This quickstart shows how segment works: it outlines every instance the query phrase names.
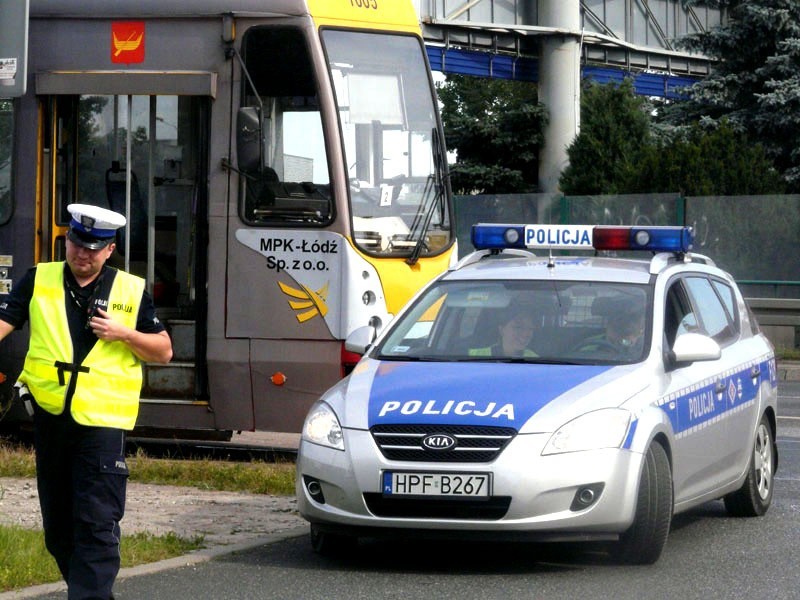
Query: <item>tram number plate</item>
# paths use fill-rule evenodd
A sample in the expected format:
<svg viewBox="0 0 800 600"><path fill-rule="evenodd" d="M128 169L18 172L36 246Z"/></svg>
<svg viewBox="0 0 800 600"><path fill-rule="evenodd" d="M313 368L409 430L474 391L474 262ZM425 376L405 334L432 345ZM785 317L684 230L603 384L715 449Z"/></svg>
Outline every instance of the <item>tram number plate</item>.
<svg viewBox="0 0 800 600"><path fill-rule="evenodd" d="M486 473L474 473L468 474L446 473L410 472L383 472L382 490L384 495L401 496L436 496L459 497L488 497L490 493L490 475Z"/></svg>

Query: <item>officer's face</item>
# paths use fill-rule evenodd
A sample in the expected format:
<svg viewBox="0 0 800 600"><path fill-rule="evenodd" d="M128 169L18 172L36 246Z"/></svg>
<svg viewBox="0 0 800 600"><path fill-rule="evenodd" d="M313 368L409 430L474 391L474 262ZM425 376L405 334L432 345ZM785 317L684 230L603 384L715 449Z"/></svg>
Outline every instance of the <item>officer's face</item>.
<svg viewBox="0 0 800 600"><path fill-rule="evenodd" d="M75 278L81 283L88 283L97 276L106 261L114 251L115 244L111 243L104 248L94 250L88 249L78 245L67 239L66 244L66 260Z"/></svg>

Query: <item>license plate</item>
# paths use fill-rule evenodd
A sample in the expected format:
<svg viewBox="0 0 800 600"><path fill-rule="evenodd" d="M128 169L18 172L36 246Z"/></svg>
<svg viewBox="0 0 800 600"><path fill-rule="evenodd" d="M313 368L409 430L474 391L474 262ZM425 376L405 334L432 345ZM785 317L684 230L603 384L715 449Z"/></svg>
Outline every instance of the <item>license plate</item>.
<svg viewBox="0 0 800 600"><path fill-rule="evenodd" d="M455 473L404 472L383 472L382 490L384 495L401 496L435 496L458 497L487 497L491 494L490 485L490 475L486 473L461 474Z"/></svg>

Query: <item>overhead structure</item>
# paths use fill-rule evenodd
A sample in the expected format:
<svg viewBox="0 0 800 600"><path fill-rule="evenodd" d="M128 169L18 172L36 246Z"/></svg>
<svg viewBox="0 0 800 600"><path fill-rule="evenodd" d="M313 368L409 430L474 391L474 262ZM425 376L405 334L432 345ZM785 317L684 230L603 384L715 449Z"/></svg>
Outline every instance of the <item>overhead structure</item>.
<svg viewBox="0 0 800 600"><path fill-rule="evenodd" d="M702 6L685 6L681 0L492 0L419 0L419 12L432 68L443 72L539 82L540 100L549 108L550 120L540 161L539 184L541 191L557 191L557 181L566 162L566 149L579 130L580 78L591 78L603 83L631 78L636 92L643 95L671 98L678 97L680 89L709 74L710 60L678 49L676 41L686 35L706 31L722 23L725 15L718 9Z"/></svg>

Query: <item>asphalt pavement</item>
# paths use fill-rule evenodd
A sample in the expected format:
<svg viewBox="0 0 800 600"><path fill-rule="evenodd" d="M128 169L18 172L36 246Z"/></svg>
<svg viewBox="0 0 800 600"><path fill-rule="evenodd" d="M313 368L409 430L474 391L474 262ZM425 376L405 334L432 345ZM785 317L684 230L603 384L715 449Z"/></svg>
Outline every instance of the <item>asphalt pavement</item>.
<svg viewBox="0 0 800 600"><path fill-rule="evenodd" d="M245 543L198 551L184 556L121 570L118 579L120 583L132 578L163 573L166 581L181 577L192 579L197 571L193 568L213 560L229 555L247 553L260 547L307 535L309 530L305 526L288 531L259 538ZM275 432L242 432L234 434L233 443L260 444L277 448L297 449L300 439L299 434ZM42 600L64 599L66 587L62 581L4 593L0 593L0 600L16 600L26 598L38 598ZM800 362L778 364L778 380L789 382L788 386L793 396L800 388ZM789 427L790 431L795 429L793 421ZM131 590L128 584L120 586ZM152 581L153 577L144 579ZM793 420L798 417L788 417ZM790 438L794 437L790 432Z"/></svg>

